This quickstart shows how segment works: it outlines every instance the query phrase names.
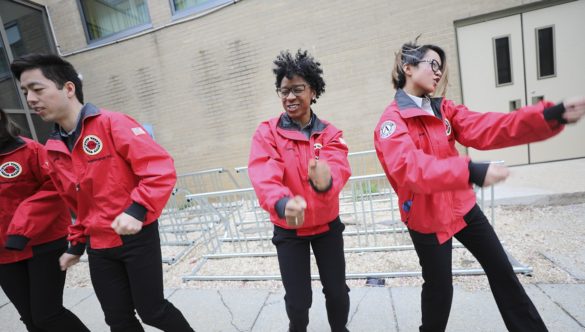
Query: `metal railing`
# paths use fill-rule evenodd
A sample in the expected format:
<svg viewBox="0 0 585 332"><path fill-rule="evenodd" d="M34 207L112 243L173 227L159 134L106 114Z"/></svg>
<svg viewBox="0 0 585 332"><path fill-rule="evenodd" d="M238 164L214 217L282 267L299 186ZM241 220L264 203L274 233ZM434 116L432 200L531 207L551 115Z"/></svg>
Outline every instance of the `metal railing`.
<svg viewBox="0 0 585 332"><path fill-rule="evenodd" d="M213 226L219 221L219 217L213 213L193 205L187 196L196 193L219 190L221 188L239 188L239 184L228 169L217 168L178 175L175 188L159 219L159 229L164 263L174 264L198 243L208 244L211 239Z"/></svg>
<svg viewBox="0 0 585 332"><path fill-rule="evenodd" d="M280 279L279 273L262 274L238 273L203 273L205 263L221 260L226 263L235 260L232 264L239 265L245 264L247 258L272 257L276 255L275 248L271 242L273 226L267 213L259 205L253 189L248 187L243 189L220 190L206 192L186 193L184 199L189 211L198 211L203 221L194 221L192 217L184 217L182 222L206 226L197 228L200 233L199 243L205 246L204 253L190 275L183 276L183 280L259 280ZM382 170L374 150L350 153L348 157L354 174L340 194L340 217L346 227L344 234L345 249L346 254L364 255L368 253L414 251L407 229L400 219L397 197ZM348 261L348 278L385 277L394 277L420 275L420 271L388 271L384 272L358 271ZM491 215L490 221L495 227L494 194L494 187L476 189L478 204ZM461 267L453 266L453 275L483 274L482 268ZM239 181L232 178L235 184L250 184L246 167L239 167L234 169ZM529 273L533 270L517 262L513 257L509 256L516 273ZM462 248L462 245L454 240L453 248ZM486 198L489 194L489 206L486 206ZM313 275L312 279L318 279L318 275Z"/></svg>

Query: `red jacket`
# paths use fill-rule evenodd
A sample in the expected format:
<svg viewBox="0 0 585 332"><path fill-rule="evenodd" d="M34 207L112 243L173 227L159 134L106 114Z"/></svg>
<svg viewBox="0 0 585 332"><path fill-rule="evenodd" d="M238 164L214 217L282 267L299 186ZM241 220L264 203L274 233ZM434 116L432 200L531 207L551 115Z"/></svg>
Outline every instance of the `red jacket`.
<svg viewBox="0 0 585 332"><path fill-rule="evenodd" d="M309 140L301 131L292 128L287 116L284 113L280 116L261 123L253 136L248 167L248 173L262 208L269 212L271 221L280 227L290 229L284 218L280 218L275 207L276 203L284 197L302 196L307 202L304 223L297 231L297 235L304 236L322 233L329 229L327 224L339 216L339 194L351 174L350 166L347 159L348 149L342 137L342 132L329 123L313 116L312 131ZM309 182L308 173L308 163L310 159L315 157L315 144L321 144L319 160L327 162L331 170L332 182L330 189L323 193L315 191Z"/></svg>
<svg viewBox="0 0 585 332"><path fill-rule="evenodd" d="M75 245L86 242L86 236L90 237L91 248L98 249L117 247L123 244L119 235L109 226L116 217L130 208L137 205L145 209L144 224L150 224L158 218L171 193L176 181L176 175L172 157L153 140L140 124L125 114L99 110L93 104L85 104L78 129L79 134L71 152L62 140L57 130L46 143L51 176L57 189L71 208L76 212L77 220L70 228L69 240Z"/></svg>
<svg viewBox="0 0 585 332"><path fill-rule="evenodd" d="M45 169L41 167L44 154L42 145L27 138L19 137L18 139L1 147L0 152L0 264L11 263L31 258L33 254L32 247L50 242L67 236L67 226L71 224L71 218L68 210L56 191ZM11 248L20 250L7 250L6 246Z"/></svg>
<svg viewBox="0 0 585 332"><path fill-rule="evenodd" d="M440 98L432 98L433 109L440 110L441 118L431 115L420 109L404 91L398 90L394 100L385 110L374 132L375 149L387 177L398 196L401 216L408 228L421 233L435 233L440 243L445 242L466 226L463 216L475 205L476 197L469 180L469 158L459 156L455 146L456 140L465 146L483 150L501 148L543 140L560 132L565 127L554 121L545 121L543 113L544 108L552 106L550 102L541 102L535 105L525 107L511 113L474 113L462 105L455 105L452 101Z"/></svg>

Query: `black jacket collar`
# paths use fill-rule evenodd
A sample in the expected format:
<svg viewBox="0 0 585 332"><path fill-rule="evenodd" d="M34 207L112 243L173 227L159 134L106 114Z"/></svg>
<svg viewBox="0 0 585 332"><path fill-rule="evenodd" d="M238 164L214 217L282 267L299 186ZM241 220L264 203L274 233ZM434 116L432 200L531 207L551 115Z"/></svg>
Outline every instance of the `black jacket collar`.
<svg viewBox="0 0 585 332"><path fill-rule="evenodd" d="M82 108L80 112L79 120L74 131L71 136L79 136L84 120L92 116L100 114L100 110L94 105L90 103L86 103ZM53 133L52 131L51 138L54 139L61 139L61 134L62 128L55 122Z"/></svg>
<svg viewBox="0 0 585 332"><path fill-rule="evenodd" d="M12 152L18 149L26 144L26 143L22 138L18 137L16 137L16 138L8 140L9 141L0 144L0 154L7 154Z"/></svg>
<svg viewBox="0 0 585 332"><path fill-rule="evenodd" d="M288 130L302 131L300 126L291 119L286 112L281 115L277 126L283 129ZM311 109L311 116L310 125L302 129L309 130L310 133L323 131L327 126L322 122Z"/></svg>

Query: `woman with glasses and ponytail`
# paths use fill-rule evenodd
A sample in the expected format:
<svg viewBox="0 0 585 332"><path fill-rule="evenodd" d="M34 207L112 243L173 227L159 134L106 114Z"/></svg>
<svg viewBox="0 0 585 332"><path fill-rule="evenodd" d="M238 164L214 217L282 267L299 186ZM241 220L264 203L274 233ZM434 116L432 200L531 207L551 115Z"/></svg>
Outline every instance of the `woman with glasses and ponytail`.
<svg viewBox="0 0 585 332"><path fill-rule="evenodd" d="M289 331L307 331L312 300L310 261L310 248L314 252L325 296L328 319L332 331L346 331L349 309L349 291L345 279L345 263L342 233L345 227L339 217L339 194L351 174L347 157L348 149L342 137L342 131L316 116L311 107L325 90L320 63L307 53L299 50L296 54L282 51L275 61L276 91L281 101L284 112L278 116L261 123L253 136L249 161L248 173L261 206L270 213L270 219L274 225L273 243L276 247L282 280L285 291L285 304L289 322Z"/></svg>
<svg viewBox="0 0 585 332"><path fill-rule="evenodd" d="M0 285L8 298L16 308L27 330L32 332L49 331L57 332L68 331L89 331L81 321L71 312L63 307L63 290L66 273L60 269L59 258L67 248L66 238L71 220L68 210L56 191L45 167L43 145L19 135L19 130L0 108Z"/></svg>
<svg viewBox="0 0 585 332"><path fill-rule="evenodd" d="M453 295L452 278L452 237L456 238L475 256L485 271L494 297L507 328L511 331L547 331L546 327L536 309L521 285L494 230L477 204L472 185L490 186L506 179L510 173L504 165L473 162L468 156L459 156L455 143L481 150L501 148L544 140L561 132L565 124L577 122L585 113L585 97L573 98L556 105L546 100L510 113L478 113L443 97L447 81L445 52L436 45L417 45L416 42L403 44L396 56L392 79L396 92L394 99L381 116L374 133L376 153L388 179L398 196L401 218L408 228L418 256L424 281L421 294L422 324L419 331L444 331L447 325Z"/></svg>

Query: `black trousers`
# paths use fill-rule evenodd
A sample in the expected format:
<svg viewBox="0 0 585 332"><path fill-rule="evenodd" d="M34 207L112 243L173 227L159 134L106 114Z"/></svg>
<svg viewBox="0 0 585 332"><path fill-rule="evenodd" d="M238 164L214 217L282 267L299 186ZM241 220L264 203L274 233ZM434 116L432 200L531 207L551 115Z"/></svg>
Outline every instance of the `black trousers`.
<svg viewBox="0 0 585 332"><path fill-rule="evenodd" d="M9 299L16 308L28 331L33 332L51 331L58 332L67 331L76 332L89 331L76 315L63 307L63 291L66 273L60 270L59 257L66 251L66 246L46 252L35 254L32 258L22 261L6 264L0 264L0 285Z"/></svg>
<svg viewBox="0 0 585 332"><path fill-rule="evenodd" d="M342 233L346 226L338 218L329 224L330 230L321 234L303 237L297 236L295 230L289 230L275 226L272 242L276 247L282 280L285 290L285 302L286 310L289 320L289 331L297 331L302 332L307 331L309 320L309 309L312 303L311 275L310 266L310 247L313 248L325 297L328 319L332 332L347 331L346 327L350 307L349 290L345 278L345 259L343 249L344 245Z"/></svg>
<svg viewBox="0 0 585 332"><path fill-rule="evenodd" d="M194 331L180 311L164 298L163 289L162 259L158 229L158 223L156 222L143 228L138 234L122 236L123 246L106 249L88 249L89 265L92 283L97 297L104 313L106 322L110 327L112 332L124 332L145 331L135 315L135 308L144 323L165 331L179 332L188 331Z"/></svg>
<svg viewBox="0 0 585 332"><path fill-rule="evenodd" d="M463 217L468 225L455 236L476 258L486 273L493 295L506 326L509 331L528 331L533 332L548 331L537 310L529 298L514 272L506 254L494 230L479 207L476 205ZM421 296L422 322L419 331L445 331L451 307L453 293L452 278L452 239L439 246L435 234L423 234L410 230L410 234L418 255L424 281ZM471 328L473 323L469 322Z"/></svg>

